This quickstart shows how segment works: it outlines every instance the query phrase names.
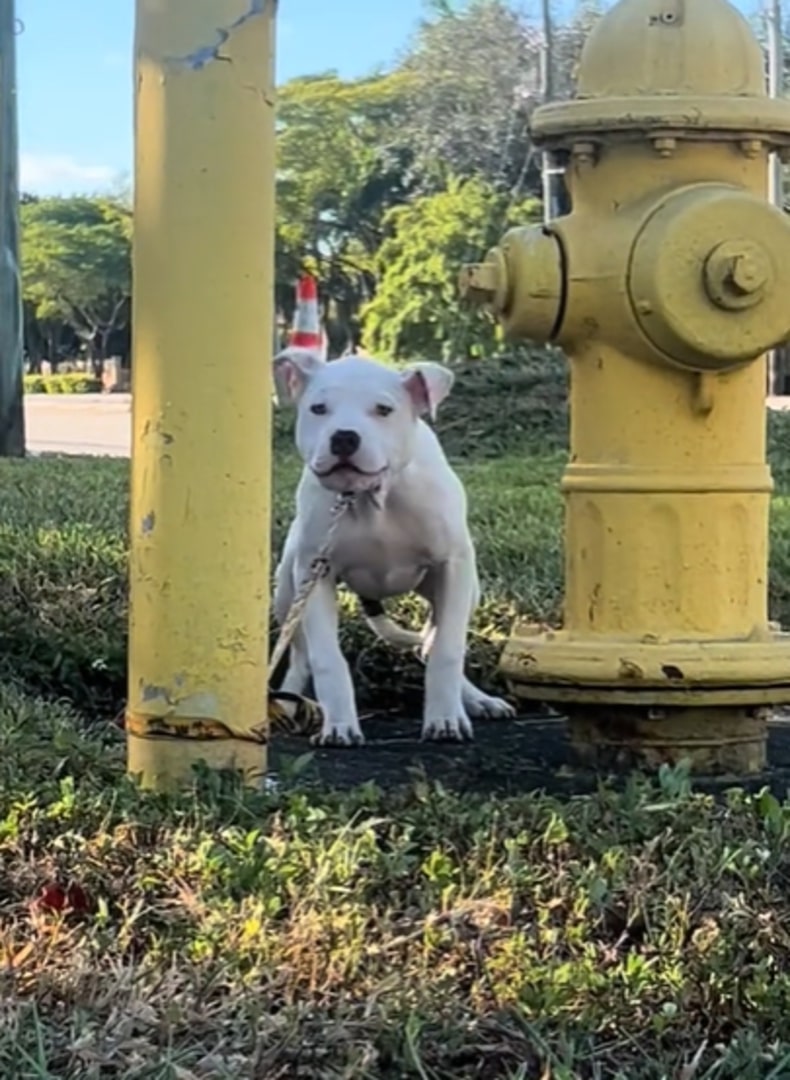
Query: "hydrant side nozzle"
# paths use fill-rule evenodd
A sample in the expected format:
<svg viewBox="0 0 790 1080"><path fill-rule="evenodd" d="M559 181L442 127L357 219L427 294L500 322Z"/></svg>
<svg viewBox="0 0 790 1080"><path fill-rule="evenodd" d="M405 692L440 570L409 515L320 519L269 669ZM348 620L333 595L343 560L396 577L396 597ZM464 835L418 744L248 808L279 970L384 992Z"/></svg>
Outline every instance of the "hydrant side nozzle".
<svg viewBox="0 0 790 1080"><path fill-rule="evenodd" d="M503 238L500 246L490 250L483 263L468 265L462 269L459 283L462 296L469 302L486 306L498 319L508 340L529 340L542 344L554 339L564 307L564 267L559 238L539 225L511 228Z"/></svg>
<svg viewBox="0 0 790 1080"><path fill-rule="evenodd" d="M459 274L458 285L461 298L469 304L488 308L495 315L501 314L507 307L509 286L507 265L503 252L498 248L493 248L487 253L484 262L464 265Z"/></svg>

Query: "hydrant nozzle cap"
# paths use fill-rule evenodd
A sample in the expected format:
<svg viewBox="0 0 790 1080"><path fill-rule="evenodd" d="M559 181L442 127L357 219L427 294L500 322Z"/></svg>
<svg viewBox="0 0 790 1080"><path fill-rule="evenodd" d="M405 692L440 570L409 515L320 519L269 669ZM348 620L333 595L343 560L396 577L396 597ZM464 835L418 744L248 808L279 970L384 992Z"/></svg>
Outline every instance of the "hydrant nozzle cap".
<svg viewBox="0 0 790 1080"><path fill-rule="evenodd" d="M467 303L489 308L495 316L503 313L507 305L508 293L508 268L503 252L498 248L492 248L482 263L463 265L459 275L459 290L462 297Z"/></svg>
<svg viewBox="0 0 790 1080"><path fill-rule="evenodd" d="M699 183L682 186L662 195L640 229L630 250L627 286L635 319L647 341L675 364L695 371L722 370L756 359L760 354L790 338L790 310L784 285L790 260L790 217L756 195L725 183Z"/></svg>
<svg viewBox="0 0 790 1080"><path fill-rule="evenodd" d="M552 340L558 328L563 308L564 283L562 258L558 239L554 234L540 226L526 226L509 229L499 246L491 249L482 263L467 265L461 271L459 284L462 296L469 302L487 307L499 320L507 338L511 340L526 339L541 343Z"/></svg>

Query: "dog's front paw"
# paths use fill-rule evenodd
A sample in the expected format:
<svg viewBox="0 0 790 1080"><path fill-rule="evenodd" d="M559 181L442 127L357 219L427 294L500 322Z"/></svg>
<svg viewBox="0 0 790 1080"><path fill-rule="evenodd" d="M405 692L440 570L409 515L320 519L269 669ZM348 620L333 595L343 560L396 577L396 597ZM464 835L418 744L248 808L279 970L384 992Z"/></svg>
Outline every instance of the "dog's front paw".
<svg viewBox="0 0 790 1080"><path fill-rule="evenodd" d="M516 716L516 710L511 704L501 698L488 695L474 687L474 693L464 691L464 706L467 712L471 717L476 718L496 720L511 719Z"/></svg>
<svg viewBox="0 0 790 1080"><path fill-rule="evenodd" d="M319 746L341 748L350 748L364 745L365 740L358 722L335 722L326 719L320 732L313 736L311 741L314 746Z"/></svg>
<svg viewBox="0 0 790 1080"><path fill-rule="evenodd" d="M458 742L473 741L474 735L471 723L463 708L436 714L427 714L423 723L421 737L423 741Z"/></svg>

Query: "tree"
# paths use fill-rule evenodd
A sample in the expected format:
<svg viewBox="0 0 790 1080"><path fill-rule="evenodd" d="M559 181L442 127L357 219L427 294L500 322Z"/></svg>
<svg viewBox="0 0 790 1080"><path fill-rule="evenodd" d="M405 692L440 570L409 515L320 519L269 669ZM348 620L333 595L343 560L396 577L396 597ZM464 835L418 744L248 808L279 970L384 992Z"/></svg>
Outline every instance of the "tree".
<svg viewBox="0 0 790 1080"><path fill-rule="evenodd" d="M53 198L27 200L21 207L22 244L21 263L29 348L33 337L30 327L31 319L37 323L36 332L53 347L65 327L73 331L85 347L88 357L98 369L106 357L108 344L113 333L127 325L130 314L131 286L131 243L132 219L130 210L115 199L92 197Z"/></svg>
<svg viewBox="0 0 790 1080"><path fill-rule="evenodd" d="M503 221L508 206L540 192L540 160L531 147L528 125L532 109L540 103L542 30L504 0L428 0L428 13L411 46L393 72L347 82L330 73L293 80L280 89L278 104L278 206L276 244L276 298L278 314L289 324L293 316L294 281L303 269L317 275L331 356L359 338L359 310L366 309L368 340L393 343L395 338L375 322L389 301L375 299L381 287L403 297L394 281L409 256L397 251L398 272L387 267L395 234L407 229L408 215L402 219L396 212L416 196L439 195L461 180L482 181L493 220ZM555 26L556 94L563 97L572 90L573 72L585 35L599 15L595 0L584 0L570 21ZM479 335L489 343L494 332L470 314L470 348ZM457 267L448 253L449 291L454 295ZM479 256L479 245L471 241L460 261ZM400 325L403 316L395 304L392 318ZM410 324L406 337L415 340L416 325ZM431 327L424 327L424 340L433 340ZM412 272L419 278L426 270L415 265ZM430 209L431 204L420 204L415 214Z"/></svg>
<svg viewBox="0 0 790 1080"><path fill-rule="evenodd" d="M604 13L606 5L598 0L583 0L575 9L569 21L556 28L553 37L552 61L553 69L551 84L554 99L559 100L570 98L575 91L576 71L583 47L591 32Z"/></svg>
<svg viewBox="0 0 790 1080"><path fill-rule="evenodd" d="M531 111L540 101L541 36L539 30L502 0L472 0L466 5L432 4L434 17L423 23L400 69L408 78L408 108L404 133L414 152L415 171L427 191L443 188L449 176L482 178L494 188L520 194L539 190L539 163L531 152L528 124Z"/></svg>
<svg viewBox="0 0 790 1080"><path fill-rule="evenodd" d="M405 179L408 152L400 138L398 119L402 111L404 81L398 74L346 82L330 74L290 81L279 93L278 107L277 159L278 163L277 306L288 320L292 316L294 279L303 268L319 276L323 303L331 344L342 347L353 334L358 305L372 296L375 283L373 261L382 237L382 219L389 208L402 202L410 190Z"/></svg>
<svg viewBox="0 0 790 1080"><path fill-rule="evenodd" d="M489 355L498 348L499 332L494 322L460 305L457 282L463 263L476 260L499 239L504 228L540 219L540 204L535 198L515 203L483 181L454 178L445 190L418 198L409 205L393 209L387 216L389 235L380 248L377 263L380 278L376 295L362 311L366 344L373 352L396 358L445 356L451 358Z"/></svg>

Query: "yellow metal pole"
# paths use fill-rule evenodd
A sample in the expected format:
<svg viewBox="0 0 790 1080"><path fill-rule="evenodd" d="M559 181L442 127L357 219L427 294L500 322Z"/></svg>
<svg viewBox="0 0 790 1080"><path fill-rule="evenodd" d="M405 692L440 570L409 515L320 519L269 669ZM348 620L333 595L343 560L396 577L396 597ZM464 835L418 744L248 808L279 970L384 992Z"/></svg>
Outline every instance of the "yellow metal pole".
<svg viewBox="0 0 790 1080"><path fill-rule="evenodd" d="M127 718L128 770L147 787L167 789L188 780L196 763L239 771L252 783L265 771L266 668L268 627L271 428L270 362L273 337L274 120L273 58L274 0L136 0L136 54L133 423L131 515L129 684Z"/></svg>

